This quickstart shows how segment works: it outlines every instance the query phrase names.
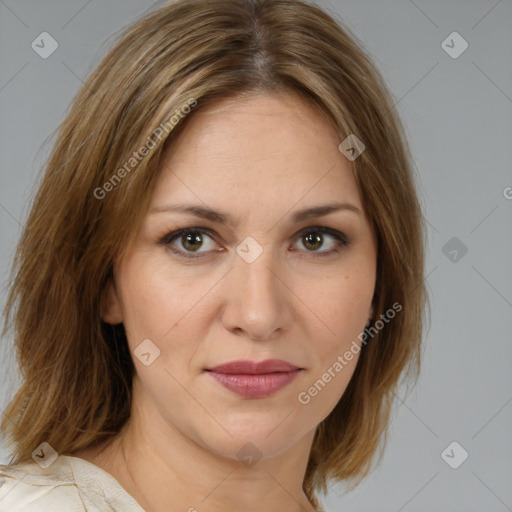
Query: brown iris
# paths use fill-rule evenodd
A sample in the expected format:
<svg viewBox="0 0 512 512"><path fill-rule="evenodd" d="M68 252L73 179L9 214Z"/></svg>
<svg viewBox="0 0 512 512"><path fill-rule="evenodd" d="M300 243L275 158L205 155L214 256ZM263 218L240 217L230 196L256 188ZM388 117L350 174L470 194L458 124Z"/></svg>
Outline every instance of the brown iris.
<svg viewBox="0 0 512 512"><path fill-rule="evenodd" d="M199 233L191 233L182 235L182 241L183 247L187 250L194 251L200 248L203 242L202 237Z"/></svg>
<svg viewBox="0 0 512 512"><path fill-rule="evenodd" d="M313 250L317 249L321 246L323 242L323 238L321 234L315 234L311 233L306 235L303 238L305 242L304 244L306 248L313 249Z"/></svg>

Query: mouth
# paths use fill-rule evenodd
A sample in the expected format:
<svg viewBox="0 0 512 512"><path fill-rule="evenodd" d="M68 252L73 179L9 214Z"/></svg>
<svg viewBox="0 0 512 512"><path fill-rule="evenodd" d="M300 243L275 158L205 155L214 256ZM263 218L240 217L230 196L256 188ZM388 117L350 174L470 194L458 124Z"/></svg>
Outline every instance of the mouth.
<svg viewBox="0 0 512 512"><path fill-rule="evenodd" d="M293 381L304 369L282 360L273 359L260 362L245 360L235 361L216 366L205 370L214 380L230 391L246 398L261 398L269 396L277 392L285 387Z"/></svg>

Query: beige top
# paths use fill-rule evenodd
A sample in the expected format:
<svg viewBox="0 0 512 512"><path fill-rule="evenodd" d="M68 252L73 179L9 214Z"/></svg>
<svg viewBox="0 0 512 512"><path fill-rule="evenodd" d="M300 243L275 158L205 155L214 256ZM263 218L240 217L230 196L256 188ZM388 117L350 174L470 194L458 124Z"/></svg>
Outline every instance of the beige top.
<svg viewBox="0 0 512 512"><path fill-rule="evenodd" d="M34 461L24 463L16 465L0 465L0 512L146 512L121 486L114 477L97 466L77 457L61 455L47 468L42 467Z"/></svg>
<svg viewBox="0 0 512 512"><path fill-rule="evenodd" d="M78 457L60 455L47 469L42 467L34 461L13 465L0 465L0 512L146 512L127 492L114 477L97 466ZM323 506L319 503L318 512L325 512Z"/></svg>

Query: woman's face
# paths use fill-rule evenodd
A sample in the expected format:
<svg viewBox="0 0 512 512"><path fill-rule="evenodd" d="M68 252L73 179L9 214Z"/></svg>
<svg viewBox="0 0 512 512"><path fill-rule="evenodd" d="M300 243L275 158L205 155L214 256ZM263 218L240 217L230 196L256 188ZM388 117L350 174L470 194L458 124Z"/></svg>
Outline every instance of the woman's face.
<svg viewBox="0 0 512 512"><path fill-rule="evenodd" d="M134 407L142 408L149 428L179 432L210 451L232 459L239 458L242 446L264 458L275 456L313 433L316 427L335 408L353 373L358 357L359 335L371 316L376 273L376 245L348 161L338 149L340 141L326 120L295 96L256 95L229 99L197 112L164 157L150 207L138 236L115 266L115 281L103 318L110 323L123 322L136 369L134 380ZM236 360L262 361L276 358L301 369L297 371L268 375L235 377L206 370ZM354 208L337 208L343 202Z"/></svg>

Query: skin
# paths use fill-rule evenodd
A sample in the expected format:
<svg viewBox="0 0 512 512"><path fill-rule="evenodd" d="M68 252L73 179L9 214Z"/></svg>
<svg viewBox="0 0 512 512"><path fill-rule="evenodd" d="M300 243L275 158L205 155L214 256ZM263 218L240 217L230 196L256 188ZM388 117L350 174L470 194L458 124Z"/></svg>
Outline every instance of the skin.
<svg viewBox="0 0 512 512"><path fill-rule="evenodd" d="M124 322L131 352L146 338L160 349L160 355L147 367L136 357L131 420L112 444L74 453L112 474L143 508L151 512L243 510L247 512L314 511L301 488L316 427L329 415L344 392L353 373L358 354L305 406L297 400L300 392L307 391L352 344L373 314L372 298L376 281L377 244L352 175L351 163L338 149L339 137L326 120L294 94L255 94L224 100L196 113L164 158L149 210L135 241L118 260L114 270L115 281L107 294L103 320L113 324ZM282 359L305 369L286 387L267 398L245 399L219 385L203 369L236 359L264 360L270 358ZM195 204L228 213L235 223L231 226L185 213L154 210L175 203ZM353 204L361 213L345 210L294 222L291 217L297 210L338 201ZM190 244L179 237L166 245L158 241L176 229L201 227L213 230ZM250 264L236 253L236 247L250 235L264 251ZM338 245L333 235L318 233L311 242L301 231L322 225L339 231L349 239L349 246ZM236 455L246 443L254 444L262 457L250 467ZM197 256L191 260L172 252L170 248Z"/></svg>

